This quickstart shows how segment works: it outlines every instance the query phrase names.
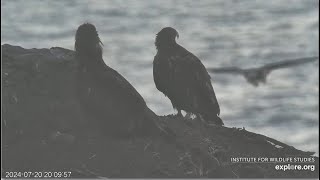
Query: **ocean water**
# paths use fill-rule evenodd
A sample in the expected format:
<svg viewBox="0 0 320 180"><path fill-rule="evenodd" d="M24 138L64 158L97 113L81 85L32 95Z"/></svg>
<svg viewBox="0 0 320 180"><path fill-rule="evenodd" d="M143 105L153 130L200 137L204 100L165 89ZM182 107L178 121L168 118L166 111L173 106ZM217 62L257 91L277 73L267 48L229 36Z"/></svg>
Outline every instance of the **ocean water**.
<svg viewBox="0 0 320 180"><path fill-rule="evenodd" d="M176 41L200 58L206 67L215 67L236 66L244 68L260 66L269 63L287 59L311 56L318 56L319 22L318 14L319 10L319 0L270 0L266 1L242 0L166 0L160 1L138 0L58 0L54 1L46 0L1 0L1 44L7 43L21 46L25 48L48 48L56 46L73 49L75 32L78 26L85 22L93 23L97 28L104 46L104 59L107 64L115 69L131 82L145 99L149 107L160 115L175 113L172 108L169 100L157 90L154 84L152 74L152 63L156 50L154 46L154 41L156 33L166 26L171 26L178 30L181 38ZM319 74L319 61L310 64L274 71L269 75L267 84L258 87L254 87L247 83L243 77L224 74L212 74L212 81L221 109L221 116L227 127L244 127L248 130L269 136L300 149L318 152L319 122Z"/></svg>

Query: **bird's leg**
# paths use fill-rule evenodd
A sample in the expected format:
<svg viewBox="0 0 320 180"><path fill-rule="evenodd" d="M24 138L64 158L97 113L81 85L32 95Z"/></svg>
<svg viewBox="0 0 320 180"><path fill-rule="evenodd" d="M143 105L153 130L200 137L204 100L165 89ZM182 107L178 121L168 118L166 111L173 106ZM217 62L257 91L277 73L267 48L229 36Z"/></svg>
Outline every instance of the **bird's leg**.
<svg viewBox="0 0 320 180"><path fill-rule="evenodd" d="M176 116L179 117L183 117L182 112L181 114L181 109L177 109L178 112Z"/></svg>
<svg viewBox="0 0 320 180"><path fill-rule="evenodd" d="M184 116L188 119L192 119L192 113L189 112Z"/></svg>

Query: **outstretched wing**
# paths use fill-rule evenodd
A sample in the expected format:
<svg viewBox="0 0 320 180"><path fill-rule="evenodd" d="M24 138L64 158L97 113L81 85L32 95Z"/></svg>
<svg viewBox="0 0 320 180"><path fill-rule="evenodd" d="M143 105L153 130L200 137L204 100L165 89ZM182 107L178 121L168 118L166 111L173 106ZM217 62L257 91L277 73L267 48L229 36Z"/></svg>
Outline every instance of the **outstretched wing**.
<svg viewBox="0 0 320 180"><path fill-rule="evenodd" d="M243 74L243 69L236 67L223 67L221 68L208 68L208 71L212 73L222 73L237 74Z"/></svg>
<svg viewBox="0 0 320 180"><path fill-rule="evenodd" d="M277 69L290 67L293 66L300 65L306 63L308 63L316 61L319 57L307 57L305 58L300 58L292 60L286 60L278 62L267 64L262 67L263 68L266 70L270 71L273 70Z"/></svg>

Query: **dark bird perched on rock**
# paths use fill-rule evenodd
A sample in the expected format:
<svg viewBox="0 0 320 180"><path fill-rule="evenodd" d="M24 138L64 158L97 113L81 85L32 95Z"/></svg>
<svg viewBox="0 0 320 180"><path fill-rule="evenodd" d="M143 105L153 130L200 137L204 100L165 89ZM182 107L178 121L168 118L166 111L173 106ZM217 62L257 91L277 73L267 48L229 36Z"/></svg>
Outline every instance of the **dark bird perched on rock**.
<svg viewBox="0 0 320 180"><path fill-rule="evenodd" d="M267 75L269 75L271 71L283 68L286 68L299 65L306 63L314 62L319 57L305 57L307 58L302 58L291 60L286 60L278 62L271 63L264 65L261 67L253 68L243 69L236 67L232 67L212 68L208 68L209 72L216 73L227 73L237 75L243 75L247 81L249 83L253 85L254 86L259 86L259 83L263 83L265 84L267 80Z"/></svg>
<svg viewBox="0 0 320 180"><path fill-rule="evenodd" d="M145 101L132 85L116 71L105 64L102 55L102 45L96 29L94 25L87 23L80 25L76 33L75 42L76 58L79 63L77 84L78 96L84 111L96 120L98 126L101 127L101 130L108 135L123 136L136 135L157 134L161 131L161 127L157 124L156 120L158 117L154 112L147 107Z"/></svg>
<svg viewBox="0 0 320 180"><path fill-rule="evenodd" d="M157 88L160 91L170 99L173 106L178 112L178 115L181 116L181 109L189 113L193 113L208 122L213 122L218 125L223 125L223 123L219 116L220 112L220 108L211 83L210 76L201 61L194 55L178 44L176 42L176 37L180 37L178 33L174 28L166 27L161 30L157 35L155 41L155 45L158 50L153 62L153 71L154 81Z"/></svg>

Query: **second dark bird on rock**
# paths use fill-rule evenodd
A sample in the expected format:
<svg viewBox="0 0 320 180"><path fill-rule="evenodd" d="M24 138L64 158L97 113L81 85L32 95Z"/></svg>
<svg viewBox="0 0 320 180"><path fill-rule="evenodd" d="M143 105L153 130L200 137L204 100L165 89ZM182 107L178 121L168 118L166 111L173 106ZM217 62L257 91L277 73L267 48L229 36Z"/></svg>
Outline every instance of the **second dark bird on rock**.
<svg viewBox="0 0 320 180"><path fill-rule="evenodd" d="M211 83L211 78L205 67L197 57L183 47L176 43L176 37L180 37L178 33L174 28L166 27L161 30L156 36L155 45L157 49L157 53L154 58L153 65L153 71L154 81L157 88L160 91L170 99L174 108L178 110L178 115L181 115L181 110L195 114L209 123L213 123L217 125L223 125L223 121L219 118L220 109L214 90Z"/></svg>
<svg viewBox="0 0 320 180"><path fill-rule="evenodd" d="M79 27L76 33L75 42L76 57L79 64L77 86L77 93L81 104L86 114L93 118L89 119L89 123L99 122L97 124L105 134L119 136L126 136L152 134L158 134L163 132L163 131L156 121L158 117L153 111L148 108L143 98L127 80L116 71L105 64L102 55L102 44L94 25L86 23Z"/></svg>

